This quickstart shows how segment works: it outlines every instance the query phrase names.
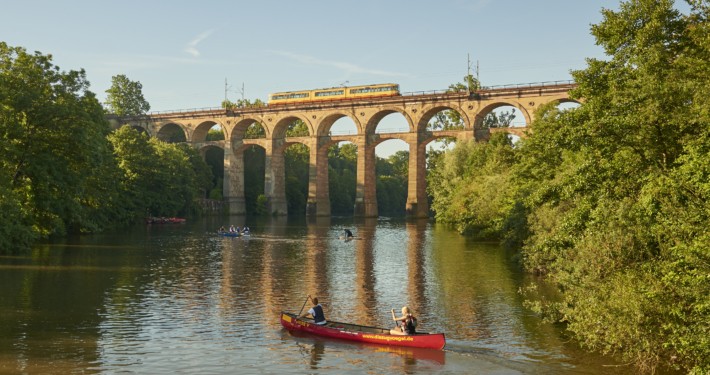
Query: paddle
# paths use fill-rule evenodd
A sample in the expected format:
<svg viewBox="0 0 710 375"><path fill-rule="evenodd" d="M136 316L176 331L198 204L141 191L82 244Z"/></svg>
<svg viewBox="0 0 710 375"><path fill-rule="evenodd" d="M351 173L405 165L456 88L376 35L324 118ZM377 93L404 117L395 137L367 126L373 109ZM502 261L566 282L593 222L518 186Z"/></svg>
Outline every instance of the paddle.
<svg viewBox="0 0 710 375"><path fill-rule="evenodd" d="M311 297L310 295L307 295L307 297L300 311L299 312L298 316L300 316L306 304Z"/></svg>
<svg viewBox="0 0 710 375"><path fill-rule="evenodd" d="M395 314L394 309L391 309L391 312L393 320L396 322L395 324L397 328L400 328L400 324L399 321L396 320L396 318Z"/></svg>

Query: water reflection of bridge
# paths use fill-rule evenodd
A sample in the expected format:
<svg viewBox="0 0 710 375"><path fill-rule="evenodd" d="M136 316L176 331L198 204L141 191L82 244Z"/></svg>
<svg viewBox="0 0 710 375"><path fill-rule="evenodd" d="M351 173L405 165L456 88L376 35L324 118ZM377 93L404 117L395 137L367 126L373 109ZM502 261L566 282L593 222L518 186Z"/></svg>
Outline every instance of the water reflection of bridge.
<svg viewBox="0 0 710 375"><path fill-rule="evenodd" d="M389 246L383 252L382 243L383 233L378 233L378 220L369 218L358 224L355 240L347 241L337 238L330 217L322 217L310 222L302 234L294 235L294 231L303 231L301 227L289 227L285 218L273 218L253 239L227 238L222 240L220 311L237 313L229 319L237 321L254 318L240 315L242 311L258 309L263 317L276 317L284 309L299 312L307 294L319 297L330 317L370 325L390 325L389 308L400 308L402 303L411 306L417 314L427 315L431 314L426 286L428 270L431 266L426 250L428 224L426 220L417 220L406 223L407 242Z"/></svg>
<svg viewBox="0 0 710 375"><path fill-rule="evenodd" d="M386 140L397 139L407 142L409 150L409 170L407 214L416 217L427 217L428 211L425 182L425 166L426 146L439 139L445 138L485 140L493 132L507 132L521 136L527 128L510 128L488 129L483 126L484 117L499 107L511 106L520 111L527 125L533 121L535 109L546 103L571 101L567 92L576 85L571 82L555 82L550 84L536 84L500 87L473 92L442 92L406 94L401 96L352 101L342 101L247 108L231 110L215 109L158 113L136 117L114 119L114 126L130 125L147 131L150 135L163 139L172 139L177 135L203 152L215 148L224 150L224 198L229 202L230 214L245 214L244 185L244 151L252 147L262 148L265 153L265 195L270 213L277 215L286 214L284 150L294 144L302 144L310 148L310 162L308 204L307 214L318 216L330 216L328 174L328 147L343 141L353 142L358 148L355 208L355 216L378 217L375 166L375 147ZM445 110L455 110L462 118L463 128L454 130L433 130L427 127L434 116ZM394 113L400 113L408 123L408 131L395 133L377 133L376 129L383 117ZM355 134L333 135L330 128L341 118L350 118L357 129ZM308 128L308 136L290 137L285 133L295 120L301 120ZM225 141L207 141L207 134L217 124L223 129ZM247 128L254 125L262 127L263 138L248 138Z"/></svg>

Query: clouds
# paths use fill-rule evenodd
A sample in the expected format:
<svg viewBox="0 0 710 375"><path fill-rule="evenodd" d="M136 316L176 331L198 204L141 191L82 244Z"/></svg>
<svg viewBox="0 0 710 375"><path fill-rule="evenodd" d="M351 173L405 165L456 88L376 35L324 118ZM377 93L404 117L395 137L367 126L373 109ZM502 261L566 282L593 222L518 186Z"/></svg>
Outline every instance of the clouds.
<svg viewBox="0 0 710 375"><path fill-rule="evenodd" d="M184 50L186 52L196 58L200 56L201 52L197 49L197 45L211 35L215 31L212 29L201 33L188 43Z"/></svg>

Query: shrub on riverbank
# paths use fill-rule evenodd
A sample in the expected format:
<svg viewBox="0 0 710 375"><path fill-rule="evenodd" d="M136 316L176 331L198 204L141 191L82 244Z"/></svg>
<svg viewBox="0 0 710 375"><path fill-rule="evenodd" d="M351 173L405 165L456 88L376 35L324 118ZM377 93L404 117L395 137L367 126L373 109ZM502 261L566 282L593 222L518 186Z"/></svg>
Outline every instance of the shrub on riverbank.
<svg viewBox="0 0 710 375"><path fill-rule="evenodd" d="M510 179L511 199L497 217L484 220L489 230L521 244L523 264L529 271L543 274L563 292L563 301L543 308L566 325L584 347L623 358L641 370L651 372L662 366L699 374L710 372L710 193L710 73L710 4L706 1L691 1L692 9L688 16L675 11L671 0L632 0L622 3L619 11L603 10L604 20L591 31L610 58L606 61L589 59L587 69L572 73L579 86L572 94L584 104L575 110L562 111L552 104L539 109L530 136L517 146ZM460 192L476 189L460 187L444 196L461 200L476 200L480 193L458 198ZM446 213L452 203L434 195L433 207ZM474 204L466 215L487 218L489 213ZM463 216L452 220L458 224L472 221ZM480 176L470 182L482 184L487 176ZM459 160L478 152L472 149Z"/></svg>

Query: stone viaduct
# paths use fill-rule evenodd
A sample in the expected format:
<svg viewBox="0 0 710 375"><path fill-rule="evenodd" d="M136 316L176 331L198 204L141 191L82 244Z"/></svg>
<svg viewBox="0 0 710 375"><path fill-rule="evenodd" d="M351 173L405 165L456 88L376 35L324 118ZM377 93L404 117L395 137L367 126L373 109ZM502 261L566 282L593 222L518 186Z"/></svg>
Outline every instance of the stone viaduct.
<svg viewBox="0 0 710 375"><path fill-rule="evenodd" d="M520 136L526 135L527 127L483 128L483 118L495 109L504 106L513 106L521 112L527 125L534 121L534 109L549 102L571 102L568 93L576 84L566 81L552 83L494 87L472 92L405 93L399 96L352 101L348 100L286 105L228 109L211 109L154 113L146 115L111 119L113 127L132 126L147 131L149 135L167 140L179 132L180 138L205 153L207 149L215 147L224 150L224 200L228 203L230 214L245 214L243 152L250 147L262 147L265 151L265 194L269 212L274 215L287 214L285 186L284 150L292 144L300 143L310 148L310 164L307 215L329 216L331 212L329 196L327 150L334 144L345 141L354 143L358 150L355 216L376 217L378 213L376 194L375 147L386 140L399 139L409 144L409 174L406 213L413 218L429 216L425 182L425 166L426 146L437 139L445 138L485 140L494 132L506 132ZM463 128L455 130L431 130L426 127L437 112L453 110L459 113L464 123ZM377 133L376 128L383 117L397 112L407 120L409 132ZM344 117L350 118L357 128L357 134L333 135L331 129L334 123ZM309 136L287 137L286 130L297 119L308 126ZM206 141L208 131L217 124L223 130L225 141ZM246 129L255 124L263 128L265 136L256 139L245 137Z"/></svg>

